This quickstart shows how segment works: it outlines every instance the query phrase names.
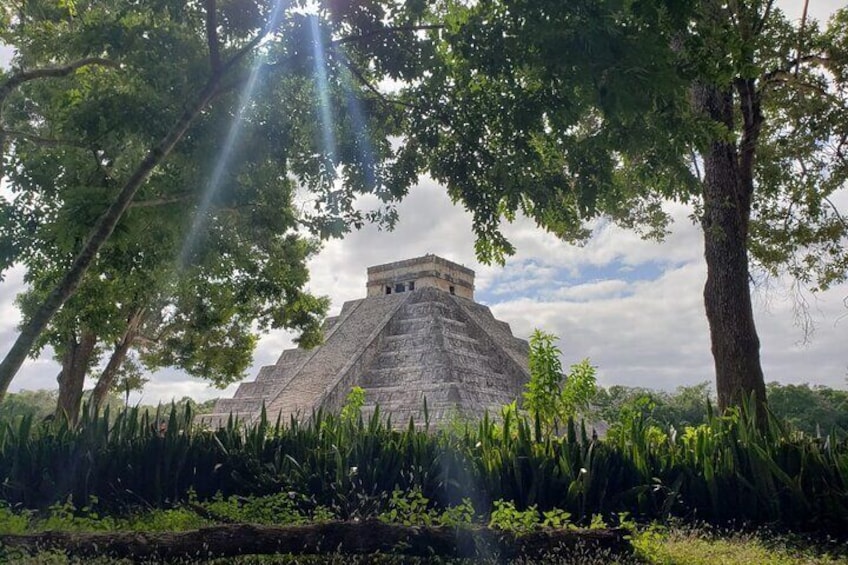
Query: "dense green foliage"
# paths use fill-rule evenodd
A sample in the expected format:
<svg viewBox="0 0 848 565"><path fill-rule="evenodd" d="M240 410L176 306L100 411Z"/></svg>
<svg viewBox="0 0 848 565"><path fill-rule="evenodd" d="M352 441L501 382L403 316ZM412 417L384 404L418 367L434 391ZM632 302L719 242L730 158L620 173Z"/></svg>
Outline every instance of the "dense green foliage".
<svg viewBox="0 0 848 565"><path fill-rule="evenodd" d="M25 416L40 420L55 412L57 391L39 390L34 391L24 390L17 393L10 393L0 401L0 421L5 423L16 422Z"/></svg>
<svg viewBox="0 0 848 565"><path fill-rule="evenodd" d="M20 301L24 315L20 336L0 365L0 397L28 353L49 342L63 359L62 388L74 389L71 399L62 390L59 400L66 413L76 416L84 373L106 349L124 358L127 340L149 367L175 366L223 386L239 378L249 362L257 328L284 327L303 331L304 344L316 344L327 302L306 292L306 261L317 245L303 234L338 235L370 219L393 219L381 205L416 178L397 159L389 138L397 133L394 107L384 103L368 81L411 79L415 61L426 56L417 46L416 28L422 7L378 0L354 3L253 0L229 2L40 0L0 7L0 41L14 49L10 69L0 69L0 172L8 188L0 198L0 275L15 263L25 266L28 289ZM353 200L361 193L378 194L376 211L357 210Z"/></svg>
<svg viewBox="0 0 848 565"><path fill-rule="evenodd" d="M705 382L692 386L682 386L671 392L643 388L614 385L607 388L600 387L592 400L594 416L600 420L612 423L637 415L649 422L667 430L671 426L680 429L686 426L696 426L706 422L709 403L713 401L709 383Z"/></svg>
<svg viewBox="0 0 848 565"><path fill-rule="evenodd" d="M541 564L602 565L614 564L699 565L828 565L845 564L848 550L838 539L809 538L766 529L753 532L718 529L704 525L692 526L673 524L667 526L654 523L634 530L631 539L635 555L630 556L585 548L572 551L564 562L560 548L552 548L550 556L535 560L523 558L507 562L517 565ZM168 510L150 509L120 517L98 515L89 508L82 512L66 504L58 505L41 515L27 511L13 512L0 508L0 533L40 532L49 529L65 531L88 531L176 532L217 524L232 517L276 525L324 522L327 515L310 516L291 512L285 502L277 507L277 520L270 520L268 513L255 510L273 507L281 500L281 496L221 499L204 503L195 502ZM374 564L399 565L440 563L458 565L504 564L505 560L497 555L464 559L437 559L387 554L377 555L328 554L311 556L298 555L250 556L212 560L204 559L179 562L212 565L281 565ZM120 560L105 556L97 559L68 557L58 552L36 552L32 555L19 551L0 551L0 556L12 563L26 563L30 565L129 565L135 561L128 559ZM454 525L453 510L466 511L464 505L447 509L441 514L432 510L416 514L398 513L391 522L400 524L437 524ZM496 502L494 513L502 509L510 516L503 524L513 531L520 531L520 521L527 513ZM548 527L573 527L569 523L536 516L533 529L543 523ZM199 515L213 507L216 511L225 508L231 511L214 518ZM419 500L395 491L398 500ZM618 522L627 527L633 526L626 518ZM479 522L480 516L474 516L474 521ZM496 520L501 524L502 513Z"/></svg>
<svg viewBox="0 0 848 565"><path fill-rule="evenodd" d="M848 436L848 391L830 388L825 386L804 384L798 385L782 385L774 382L768 384L770 408L776 416L788 422L801 431L813 435L826 434L833 431L842 437Z"/></svg>
<svg viewBox="0 0 848 565"><path fill-rule="evenodd" d="M87 505L93 496L105 508L125 508L139 505L168 506L193 494L200 500L233 495L265 495L289 491L307 515L321 505L340 518L375 515L388 510L392 491L419 492L439 509L463 503L466 497L481 513L495 500L511 502L520 512L534 506L540 513L556 508L569 513L574 523L587 523L593 515L612 516L625 510L640 519L676 515L719 522L779 523L790 526L838 530L848 525L848 446L832 438L825 441L801 437L772 421L763 435L747 416L710 416L706 425L664 435L638 417L630 420L608 439L592 440L591 431L570 421L562 438L543 434L531 421L508 413L502 424L487 418L457 434L391 429L378 414L367 422L316 414L309 423L271 426L265 419L247 431L235 423L215 432L193 429L191 411L141 415L135 409L114 417L84 417L77 431L62 425L38 425L28 418L0 430L0 493L7 503L42 509L71 497L77 506Z"/></svg>
<svg viewBox="0 0 848 565"><path fill-rule="evenodd" d="M738 214L751 214L750 252L757 262L776 273L786 268L803 280L825 286L846 277L845 225L831 196L843 190L848 168L842 154L845 145L848 10L837 10L830 22L805 21L766 0L739 3L663 0L632 2L592 0L571 1L489 0L470 3L450 0L434 4L431 17L445 26L424 79L408 87L409 144L404 148L473 213L478 255L490 261L514 250L502 233L502 221L523 213L541 227L569 241L580 241L592 235L591 219L604 218L661 238L669 220L660 203L669 198L698 204L699 217L708 198L703 164L715 143L733 137L742 168L751 166L759 186L747 197L756 202L751 211L739 204ZM732 117L725 121L699 105L694 92L698 84L714 86L727 100ZM749 132L752 117L762 130Z"/></svg>
<svg viewBox="0 0 848 565"><path fill-rule="evenodd" d="M662 239L670 220L664 203L672 199L690 206L703 232L707 273L704 296L720 407L737 406L753 392L763 416L766 394L749 286L751 267L790 274L815 289L825 288L848 277L848 225L840 208L848 177L845 130L848 118L848 9L837 10L826 26L783 10L771 0L724 2L716 0L608 0L487 0L476 2L445 0L431 6L432 18L445 27L433 40L437 48L421 79L405 88L407 157L449 189L449 194L472 214L477 254L482 261L501 261L514 250L502 226L520 214L567 242L583 241L611 222Z"/></svg>
<svg viewBox="0 0 848 565"><path fill-rule="evenodd" d="M715 401L707 381L693 386L682 386L671 392L646 388L615 385L608 387L594 386L595 392L589 398L590 405L574 412L566 411L566 416L582 414L590 421L614 424L637 415L646 422L667 431L671 427L681 430L688 426L697 426L707 422L709 405ZM770 411L780 421L785 421L795 429L813 436L832 433L841 439L848 436L848 391L820 385L785 385L774 382L768 384ZM40 390L32 391L24 390L17 393L10 393L0 403L0 422L7 422L32 414L36 420L43 419L54 412L57 391ZM181 412L188 404L196 415L211 412L216 399L198 403L187 396L173 403ZM349 411L342 417L353 417L359 401L358 392L353 390L347 406ZM573 387L579 379L575 370L580 367L592 368L587 362L571 367L570 382L560 383L563 388L567 385ZM125 400L111 394L107 403L114 412L126 404ZM140 411L156 411L156 405L140 405ZM586 379L578 386L582 390L588 388L594 379ZM533 413L525 398L523 409ZM456 422L455 429L461 429L463 422ZM563 389L557 389L559 395L563 395ZM88 390L82 397L88 399Z"/></svg>
<svg viewBox="0 0 848 565"><path fill-rule="evenodd" d="M589 363L588 359L572 366L568 375L562 374L561 353L555 343L557 336L536 329L530 337L529 344L529 364L530 378L523 396L522 408L528 412L533 418L539 420L546 433L557 430L560 424L570 418L574 418L588 409L590 402L596 393L595 369Z"/></svg>
<svg viewBox="0 0 848 565"><path fill-rule="evenodd" d="M614 424L637 416L650 424L667 431L672 427L681 430L688 426L700 425L707 422L710 405L716 405L708 381L696 385L679 387L673 392L615 385L607 388L600 387L592 400L592 407L589 413L592 419ZM822 436L831 434L840 439L848 437L848 391L820 385L812 386L808 384L795 385L772 382L767 386L770 411L778 421L786 422L795 429L812 436Z"/></svg>

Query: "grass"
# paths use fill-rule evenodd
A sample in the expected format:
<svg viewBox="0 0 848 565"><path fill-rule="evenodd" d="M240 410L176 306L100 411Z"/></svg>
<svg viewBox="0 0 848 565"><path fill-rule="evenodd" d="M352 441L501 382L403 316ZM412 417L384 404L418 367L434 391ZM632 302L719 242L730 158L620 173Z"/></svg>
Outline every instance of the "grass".
<svg viewBox="0 0 848 565"><path fill-rule="evenodd" d="M848 564L848 544L840 544L827 540L813 540L796 538L790 535L778 535L765 531L757 532L719 531L703 526L695 527L686 526L667 529L651 526L634 536L633 543L637 558L640 562L658 565L802 565L825 565Z"/></svg>

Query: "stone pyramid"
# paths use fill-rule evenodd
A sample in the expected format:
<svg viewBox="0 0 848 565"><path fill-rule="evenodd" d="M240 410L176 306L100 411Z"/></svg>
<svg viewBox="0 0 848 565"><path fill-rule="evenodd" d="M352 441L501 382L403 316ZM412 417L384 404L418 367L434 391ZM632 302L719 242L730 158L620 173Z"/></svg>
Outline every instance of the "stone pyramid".
<svg viewBox="0 0 848 565"><path fill-rule="evenodd" d="M248 423L257 420L264 402L269 419L275 420L279 413L285 423L293 415L305 420L319 407L331 410L339 410L354 385L365 389L366 405L364 411L367 416L379 404L381 412L391 414L394 425L406 426L411 416L418 426L423 425L423 406L426 397L431 425L437 426L457 417L478 417L486 410L497 412L501 406L520 397L528 378L528 342L514 337L508 324L494 318L489 308L473 301L474 271L430 254L419 258L368 268L367 298L346 302L338 316L327 320L324 344L312 350L294 349L284 351L275 365L262 367L255 381L241 384L232 399L219 399L212 414L203 416L203 421L213 426L224 424L231 414Z"/></svg>

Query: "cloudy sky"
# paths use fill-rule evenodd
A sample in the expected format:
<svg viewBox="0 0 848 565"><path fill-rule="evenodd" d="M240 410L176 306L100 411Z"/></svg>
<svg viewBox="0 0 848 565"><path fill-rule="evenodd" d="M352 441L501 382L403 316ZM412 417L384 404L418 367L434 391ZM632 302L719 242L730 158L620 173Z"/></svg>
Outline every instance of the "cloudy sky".
<svg viewBox="0 0 848 565"><path fill-rule="evenodd" d="M526 338L535 327L558 334L566 365L587 357L597 366L600 383L669 389L712 379L713 371L702 294L705 273L701 234L689 218L690 210L672 203L667 206L675 220L671 234L664 243L645 242L634 234L603 223L596 226L594 237L585 247L570 246L537 229L532 223L521 219L504 230L518 251L504 267L482 266L474 259L470 214L450 202L441 186L424 178L400 206L400 223L394 232L380 232L371 226L325 245L320 254L311 261L311 290L331 297L335 314L345 301L364 297L367 266L433 253L476 270L476 300L490 306L497 317L509 323L515 335ZM842 284L818 295L803 294L816 327L810 336L796 323L797 296L788 280L772 280L754 290L756 315L766 379L789 383L811 382L845 389L848 382L848 284ZM143 393L143 402L166 401L188 395L201 399L234 393L235 385L222 391L174 371L155 374ZM0 285L0 355L4 355L14 339L19 316L12 299L22 287L22 269L12 269ZM48 351L38 359L28 361L13 382L10 390L54 388L58 368ZM262 337L246 380L252 380L262 365L273 363L283 349L291 347L291 334L275 332ZM810 1L811 15L822 18L834 10L841 2ZM781 3L788 13L800 12L801 1ZM848 195L844 190L839 199L848 210Z"/></svg>

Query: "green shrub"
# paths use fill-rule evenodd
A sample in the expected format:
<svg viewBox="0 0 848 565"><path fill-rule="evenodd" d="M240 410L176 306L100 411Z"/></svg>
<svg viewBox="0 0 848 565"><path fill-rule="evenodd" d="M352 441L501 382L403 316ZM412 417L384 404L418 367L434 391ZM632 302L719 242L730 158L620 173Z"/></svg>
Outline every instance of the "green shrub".
<svg viewBox="0 0 848 565"><path fill-rule="evenodd" d="M591 439L583 424L568 419L560 436L538 433L537 421L512 410L499 422L486 416L475 426L467 425L455 433L392 429L377 413L367 421L317 413L307 422L271 425L265 417L248 429L235 422L216 432L194 429L191 408L143 414L134 409L114 415L85 416L74 431L60 424L35 424L31 417L0 427L0 497L13 508L46 510L51 507L57 527L90 527L86 522L113 510L124 514L136 507L172 509L191 499L210 510L237 520L295 524L316 517L323 520L374 517L394 511L401 522L462 524L476 509L490 510L493 500L503 502L497 522L511 511L537 513L537 523L590 525L595 515L608 520L624 510L640 521L677 515L719 523L780 524L796 528L841 531L848 529L848 445L833 438L819 439L801 435L772 419L764 433L743 411L720 416L710 414L705 424L676 431L662 429L639 414L620 423L607 439ZM162 515L178 524L192 521L185 514ZM10 529L21 525L7 516Z"/></svg>

